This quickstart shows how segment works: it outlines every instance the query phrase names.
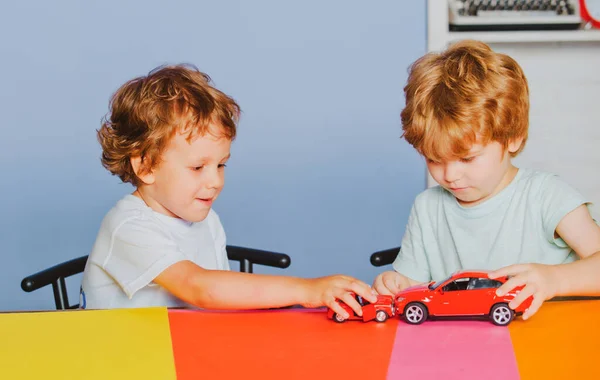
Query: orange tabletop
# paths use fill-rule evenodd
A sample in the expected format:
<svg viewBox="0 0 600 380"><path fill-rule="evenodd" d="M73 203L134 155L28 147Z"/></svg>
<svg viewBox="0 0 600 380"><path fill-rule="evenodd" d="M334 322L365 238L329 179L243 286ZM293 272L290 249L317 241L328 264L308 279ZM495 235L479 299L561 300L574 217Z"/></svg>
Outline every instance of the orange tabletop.
<svg viewBox="0 0 600 380"><path fill-rule="evenodd" d="M173 311L169 313L174 353L178 379L212 378L218 375L227 379L245 378L249 374L264 379L285 378L289 379L332 378L349 375L353 378L380 379L385 378L396 331L397 323L372 323L350 322L339 324L327 319L323 311L271 311L224 313Z"/></svg>

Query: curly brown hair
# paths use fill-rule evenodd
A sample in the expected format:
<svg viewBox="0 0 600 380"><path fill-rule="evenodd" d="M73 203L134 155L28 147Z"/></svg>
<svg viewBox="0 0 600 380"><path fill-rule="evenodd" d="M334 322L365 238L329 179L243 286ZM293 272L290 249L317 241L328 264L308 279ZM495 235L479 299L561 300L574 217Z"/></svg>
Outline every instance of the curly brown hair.
<svg viewBox="0 0 600 380"><path fill-rule="evenodd" d="M119 176L121 180L139 186L141 182L135 173L130 161L131 157L142 157L142 170L147 171L159 164L162 152L176 132L187 133L188 142L196 136L202 136L208 133L233 140L236 134L236 125L239 119L240 109L234 100L211 85L211 78L206 74L199 71L195 66L187 64L161 66L153 70L147 75L130 80L120 87L112 96L109 107L109 115L105 116L101 127L96 133L102 148L101 164L114 175Z"/></svg>
<svg viewBox="0 0 600 380"><path fill-rule="evenodd" d="M419 59L411 66L407 83L404 89L406 101L406 105L401 114L403 137L420 153L427 158L436 161L454 159L463 157L475 143L486 144L496 140L506 148L511 141L523 139L518 151L510 154L514 157L523 149L528 136L529 116L529 90L527 81L522 69L515 60L507 55L494 52L487 44L477 41L467 40L456 43L443 52L427 54Z"/></svg>

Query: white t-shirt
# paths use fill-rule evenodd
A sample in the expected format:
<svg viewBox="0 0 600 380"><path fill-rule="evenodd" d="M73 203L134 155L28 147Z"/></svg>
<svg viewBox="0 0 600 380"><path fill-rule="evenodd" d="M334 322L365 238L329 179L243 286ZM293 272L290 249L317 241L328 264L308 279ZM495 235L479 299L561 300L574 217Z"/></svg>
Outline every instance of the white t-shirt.
<svg viewBox="0 0 600 380"><path fill-rule="evenodd" d="M84 270L80 298L80 307L87 309L125 308L160 306L173 307L190 306L153 282L154 278L171 265L184 260L188 260L206 269L230 270L226 249L226 237L218 215L212 209L204 221L192 223L155 212L139 198L128 194L110 210L103 220L95 243Z"/></svg>

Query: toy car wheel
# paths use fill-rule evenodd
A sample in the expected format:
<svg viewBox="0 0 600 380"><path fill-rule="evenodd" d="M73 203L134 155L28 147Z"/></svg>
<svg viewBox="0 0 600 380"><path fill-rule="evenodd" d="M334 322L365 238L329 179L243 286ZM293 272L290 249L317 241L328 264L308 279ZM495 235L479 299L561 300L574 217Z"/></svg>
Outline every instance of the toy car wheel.
<svg viewBox="0 0 600 380"><path fill-rule="evenodd" d="M378 322L385 322L388 318L388 316L386 312L382 310L381 310L376 313L375 320Z"/></svg>
<svg viewBox="0 0 600 380"><path fill-rule="evenodd" d="M337 313L336 312L333 316L334 321L339 322L337 323L342 323L346 321L346 319L341 315Z"/></svg>
<svg viewBox="0 0 600 380"><path fill-rule="evenodd" d="M408 323L417 325L422 323L426 320L428 316L428 312L426 307L422 304L417 302L413 302L408 304L405 308L404 313L404 318Z"/></svg>
<svg viewBox="0 0 600 380"><path fill-rule="evenodd" d="M496 325L501 326L505 326L509 324L512 320L514 316L514 311L505 303L501 303L499 304L495 304L492 308L490 314L490 318L492 322Z"/></svg>

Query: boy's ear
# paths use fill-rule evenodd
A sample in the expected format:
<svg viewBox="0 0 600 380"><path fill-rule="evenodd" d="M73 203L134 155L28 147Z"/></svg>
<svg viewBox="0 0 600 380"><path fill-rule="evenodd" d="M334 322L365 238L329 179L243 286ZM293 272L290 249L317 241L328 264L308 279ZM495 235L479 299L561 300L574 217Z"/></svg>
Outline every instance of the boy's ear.
<svg viewBox="0 0 600 380"><path fill-rule="evenodd" d="M135 174L144 184L149 185L155 183L155 177L151 168L149 168L145 165L141 156L134 156L130 158L130 163L133 169Z"/></svg>
<svg viewBox="0 0 600 380"><path fill-rule="evenodd" d="M520 148L523 142L523 138L521 136L520 138L516 138L510 141L508 145L508 149L509 153L513 153L517 152Z"/></svg>

